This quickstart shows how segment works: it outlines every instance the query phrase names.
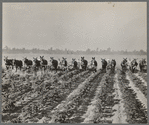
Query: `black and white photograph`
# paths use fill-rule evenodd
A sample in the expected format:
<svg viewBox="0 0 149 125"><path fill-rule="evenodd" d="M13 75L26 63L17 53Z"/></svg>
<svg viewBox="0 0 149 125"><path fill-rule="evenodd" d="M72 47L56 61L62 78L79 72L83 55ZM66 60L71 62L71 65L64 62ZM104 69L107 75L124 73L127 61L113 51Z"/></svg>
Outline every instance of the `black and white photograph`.
<svg viewBox="0 0 149 125"><path fill-rule="evenodd" d="M1 109L2 114L1 123L68 123L75 124L79 123L92 124L148 124L147 105L147 2L2 2L2 47L1 98L2 96Z"/></svg>

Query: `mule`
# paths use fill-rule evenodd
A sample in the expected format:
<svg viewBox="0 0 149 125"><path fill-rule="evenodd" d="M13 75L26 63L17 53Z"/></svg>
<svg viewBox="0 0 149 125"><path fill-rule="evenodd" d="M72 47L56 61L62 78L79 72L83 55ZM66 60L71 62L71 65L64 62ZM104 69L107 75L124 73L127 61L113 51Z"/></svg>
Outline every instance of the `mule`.
<svg viewBox="0 0 149 125"><path fill-rule="evenodd" d="M107 62L106 59L102 59L101 57L102 69L103 71L104 69L106 73Z"/></svg>
<svg viewBox="0 0 149 125"><path fill-rule="evenodd" d="M128 65L127 62L127 58L123 58L123 61L121 63L122 70L126 70Z"/></svg>
<svg viewBox="0 0 149 125"><path fill-rule="evenodd" d="M96 62L95 57L92 57L91 64L92 69L93 67L94 72L97 72L97 60Z"/></svg>
<svg viewBox="0 0 149 125"><path fill-rule="evenodd" d="M16 73L17 71L17 69L20 68L20 72L21 71L23 64L24 63L20 60L13 59L15 60L13 60L14 64L15 68L16 68Z"/></svg>
<svg viewBox="0 0 149 125"><path fill-rule="evenodd" d="M50 60L52 64L51 70L53 67L54 69L54 71L55 69L57 73L58 63L59 62L52 57L49 58L52 60Z"/></svg>
<svg viewBox="0 0 149 125"><path fill-rule="evenodd" d="M12 68L12 70L14 66L13 62L13 59L8 59L8 57L4 57L4 60L7 71L11 66Z"/></svg>
<svg viewBox="0 0 149 125"><path fill-rule="evenodd" d="M62 63L61 61L62 69L63 71L67 70L67 63L66 58L62 57Z"/></svg>
<svg viewBox="0 0 149 125"><path fill-rule="evenodd" d="M138 64L136 60L137 59L133 59L131 62L130 69L132 72L133 74L136 69Z"/></svg>
<svg viewBox="0 0 149 125"><path fill-rule="evenodd" d="M115 59L112 59L111 64L111 70L114 71L115 71L116 62Z"/></svg>
<svg viewBox="0 0 149 125"><path fill-rule="evenodd" d="M34 63L33 68L35 72L40 69L41 69L41 62L40 64L41 61L36 58L38 57L34 58L33 56L33 61Z"/></svg>
<svg viewBox="0 0 149 125"><path fill-rule="evenodd" d="M40 62L41 68L44 68L44 71L47 69L48 61L44 59L44 56L40 56Z"/></svg>
<svg viewBox="0 0 149 125"><path fill-rule="evenodd" d="M144 71L145 69L147 72L147 61L145 59L141 59L139 62L140 72Z"/></svg>
<svg viewBox="0 0 149 125"><path fill-rule="evenodd" d="M83 70L86 70L87 69L88 61L83 58L85 57L81 57L81 66Z"/></svg>
<svg viewBox="0 0 149 125"><path fill-rule="evenodd" d="M28 67L30 69L31 68L33 64L32 60L28 60L26 56L23 60L24 60L24 66L25 64L27 69Z"/></svg>
<svg viewBox="0 0 149 125"><path fill-rule="evenodd" d="M78 69L78 63L73 57L72 60L73 69Z"/></svg>

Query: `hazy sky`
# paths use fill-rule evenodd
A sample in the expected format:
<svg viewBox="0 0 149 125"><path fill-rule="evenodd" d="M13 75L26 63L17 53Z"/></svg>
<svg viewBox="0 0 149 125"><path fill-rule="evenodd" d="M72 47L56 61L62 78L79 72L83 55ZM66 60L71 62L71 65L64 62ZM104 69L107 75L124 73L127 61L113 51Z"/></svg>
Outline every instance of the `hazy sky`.
<svg viewBox="0 0 149 125"><path fill-rule="evenodd" d="M36 48L47 49L51 47L55 48L64 49L66 48L72 50L85 50L89 48L94 51L97 48L102 49L106 49L110 46L112 50L138 50L142 49L146 51L147 49L147 2L114 2L110 3L106 2L87 2L55 3L37 3L3 3L3 19L2 17L3 24L2 35L3 47L7 46L13 48L22 48L24 47L28 49Z"/></svg>

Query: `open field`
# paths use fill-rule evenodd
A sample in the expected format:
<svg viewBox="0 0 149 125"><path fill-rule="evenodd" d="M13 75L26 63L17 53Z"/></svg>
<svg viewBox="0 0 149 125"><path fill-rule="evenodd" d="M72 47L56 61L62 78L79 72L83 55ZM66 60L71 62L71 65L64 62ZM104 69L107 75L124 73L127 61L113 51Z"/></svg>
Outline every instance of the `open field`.
<svg viewBox="0 0 149 125"><path fill-rule="evenodd" d="M1 112L2 116L1 120L3 124L12 123L57 123L82 124L80 123L90 124L94 123L99 124L147 124L148 122L147 86L148 88L147 71L147 10L147 2L116 2L112 1L102 2L74 2L73 4L69 2L36 2L31 3L26 1L17 3L18 2L3 2L2 45L2 58L1 93L2 101Z"/></svg>
<svg viewBox="0 0 149 125"><path fill-rule="evenodd" d="M7 123L147 123L147 73L142 73L138 71L136 73L132 73L128 70L124 73L118 65L115 70L113 73L110 69L105 72L100 67L96 73L88 70L84 71L80 70L74 70L65 72L63 71L58 71L57 73L48 71L44 73L40 73L36 76L32 73L23 73L21 70L16 73L10 70L3 69L2 74L2 122Z"/></svg>

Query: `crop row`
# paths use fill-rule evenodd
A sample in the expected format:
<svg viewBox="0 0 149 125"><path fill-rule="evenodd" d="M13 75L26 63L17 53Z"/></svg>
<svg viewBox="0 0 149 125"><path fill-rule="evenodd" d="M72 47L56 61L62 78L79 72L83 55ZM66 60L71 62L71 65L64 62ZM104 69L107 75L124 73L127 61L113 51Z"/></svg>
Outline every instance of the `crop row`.
<svg viewBox="0 0 149 125"><path fill-rule="evenodd" d="M43 117L48 115L47 112L48 114L47 110L51 110L58 105L61 101L65 99L68 94L77 87L80 83L81 82L85 80L85 78L89 76L91 72L87 71L85 72L84 72L72 78L71 80L61 83L61 85L55 87L54 90L50 91L44 95L42 99L41 99L42 101L38 104L41 105L42 105L42 107L35 111L34 109L34 114L30 115L31 116L27 118L29 118L36 117L34 116L38 117L37 120L41 118L39 117ZM31 109L29 108L28 108L29 110ZM28 115L28 112L27 113ZM40 115L37 115L38 114Z"/></svg>
<svg viewBox="0 0 149 125"><path fill-rule="evenodd" d="M139 87L139 89L145 96L147 99L147 86L145 86L143 82L138 78L136 76L129 72L128 74L133 82L138 89Z"/></svg>
<svg viewBox="0 0 149 125"><path fill-rule="evenodd" d="M136 94L133 89L132 87L131 89L130 85L129 87L130 81L126 79L126 74L123 72L119 71L118 78L120 88L121 94L122 92L122 97L124 101L124 105L125 111L127 115L127 117L126 121L130 124L143 123L147 123L147 111L143 106L143 104L137 99Z"/></svg>
<svg viewBox="0 0 149 125"><path fill-rule="evenodd" d="M85 118L83 123L112 123L112 121L105 118L110 117L113 115L112 112L112 107L114 102L112 93L113 93L114 76L114 73L109 72L109 73L104 76L101 81L96 91L96 93L94 99L93 99L91 104L88 108L88 110L84 116L83 117Z"/></svg>
<svg viewBox="0 0 149 125"><path fill-rule="evenodd" d="M69 118L76 112L78 107L82 104L84 99L85 99L85 96L88 96L88 93L94 93L95 89L96 89L97 83L94 83L94 81L99 75L100 73L100 78L103 74L102 75L101 71L96 72L98 73L93 74L77 87L78 88L73 91L73 92L69 94L65 101L64 101L58 105L58 106L48 113L48 118L47 116L44 120L44 122L50 122L55 123L56 121L56 123L60 122L61 123L68 123L70 122ZM92 91L89 90L93 89L92 90ZM94 89L91 88L93 87Z"/></svg>
<svg viewBox="0 0 149 125"><path fill-rule="evenodd" d="M3 110L5 113L5 109L7 110L8 108L6 107L9 107L10 103L16 103L14 102L19 101L19 99L23 98L28 95L31 95L32 91L32 89L34 94L37 90L38 92L37 97L39 93L40 95L39 91L41 92L43 88L43 86L49 86L50 83L54 85L55 85L56 82L62 79L63 80L67 80L72 77L78 73L80 72L78 71L73 71L66 74L67 75L63 75L60 77L58 76L59 74L54 77L50 77L50 80L45 80L44 82L45 75L48 75L46 74L39 79L40 78L35 79L35 78L30 79L29 80L29 76L28 79L26 81L29 83L24 85L23 83L19 82L19 84L21 87L22 88L18 90L18 87L14 87L16 88L12 90L10 84L12 84L11 82L17 82L12 80L15 79L11 76L14 79L10 79L10 82L11 83L5 85L10 85L8 86L10 87L7 86L7 89L11 91L2 92L3 98L3 102L5 106L4 108L3 106ZM32 79L33 79L35 80L33 81Z"/></svg>
<svg viewBox="0 0 149 125"><path fill-rule="evenodd" d="M73 78L66 80L68 81L65 81L65 77L61 77L62 81L60 83L60 80L56 82L52 83L51 81L46 81L45 90L43 86L40 88L44 89L43 91L45 92L41 93L38 96L37 90L39 89L35 89L34 93L33 94L37 96L31 98L26 96L25 94L24 100L20 100L19 103L20 101L20 107L24 108L22 109L22 113L20 114L23 114L23 119L20 120L25 120L26 117L34 116L36 114L43 114L44 111L41 112L41 110L43 110L44 106L45 105L47 105L48 101L47 101L49 96L49 100L53 100L53 102L51 104L53 104L53 106L54 106L60 93L60 89L63 93L63 94L62 98L64 96L64 93L68 93L68 89L70 92L72 88L73 89L77 84L72 84L76 81L83 76L89 75L89 71L84 72L80 73L77 75L68 74ZM72 85L70 84L74 85L71 89L70 89L69 85ZM18 122L20 121L13 120L13 122ZM37 108L37 107L40 109L39 111ZM59 98L59 99L63 99L61 98ZM31 94L29 94L30 95L31 97ZM25 115L27 114L28 116ZM67 88L67 92L66 90ZM28 101L27 99L28 97ZM41 103L40 101L41 99ZM50 101L49 103L50 105ZM19 119L18 117L17 119ZM45 103L46 101L46 104Z"/></svg>

